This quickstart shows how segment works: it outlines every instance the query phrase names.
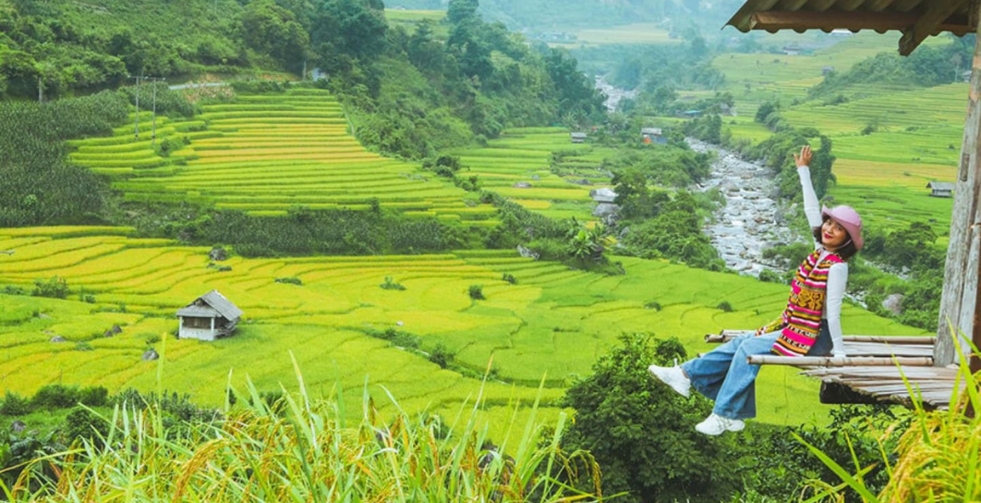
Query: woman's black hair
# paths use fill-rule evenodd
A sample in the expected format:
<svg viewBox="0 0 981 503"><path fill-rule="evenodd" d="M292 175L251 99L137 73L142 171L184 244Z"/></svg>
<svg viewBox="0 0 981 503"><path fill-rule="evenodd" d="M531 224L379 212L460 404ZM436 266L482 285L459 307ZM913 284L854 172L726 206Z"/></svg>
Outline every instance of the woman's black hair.
<svg viewBox="0 0 981 503"><path fill-rule="evenodd" d="M845 262L859 252L850 235L848 241L842 246L835 251ZM818 243L823 243L823 235L821 227L815 227L813 230L813 236ZM831 218L830 216L822 215L823 219L822 224Z"/></svg>

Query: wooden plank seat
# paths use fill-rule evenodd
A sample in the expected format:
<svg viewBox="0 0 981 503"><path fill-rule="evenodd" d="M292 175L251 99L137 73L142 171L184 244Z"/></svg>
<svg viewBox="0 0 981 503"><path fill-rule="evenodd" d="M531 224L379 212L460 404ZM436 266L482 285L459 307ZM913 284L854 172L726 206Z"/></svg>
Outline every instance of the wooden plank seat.
<svg viewBox="0 0 981 503"><path fill-rule="evenodd" d="M787 365L801 368L804 375L822 379L821 403L875 403L884 402L911 405L910 387L925 407L943 409L948 407L958 373L957 366L935 367L933 358L935 337L913 336L845 335L844 340L847 357L839 358L824 356L787 357L772 355L754 355L747 357L750 363L765 365ZM726 329L717 334L707 334L704 341L721 343L753 331Z"/></svg>

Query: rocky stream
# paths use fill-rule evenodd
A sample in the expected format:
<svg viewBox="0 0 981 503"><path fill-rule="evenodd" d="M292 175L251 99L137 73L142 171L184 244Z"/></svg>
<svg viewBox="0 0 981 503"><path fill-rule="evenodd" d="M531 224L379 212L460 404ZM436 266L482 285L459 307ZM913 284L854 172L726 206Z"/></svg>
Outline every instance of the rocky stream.
<svg viewBox="0 0 981 503"><path fill-rule="evenodd" d="M743 160L731 152L695 139L688 139L689 145L697 152L711 151L717 153L717 159L713 162L710 175L696 190L704 192L717 188L726 200L716 213L713 221L707 224L704 230L728 267L742 274L758 276L761 271L772 268L762 257L763 250L776 244L794 239L789 229L784 229L782 213L777 201L777 188L772 171L767 167Z"/></svg>

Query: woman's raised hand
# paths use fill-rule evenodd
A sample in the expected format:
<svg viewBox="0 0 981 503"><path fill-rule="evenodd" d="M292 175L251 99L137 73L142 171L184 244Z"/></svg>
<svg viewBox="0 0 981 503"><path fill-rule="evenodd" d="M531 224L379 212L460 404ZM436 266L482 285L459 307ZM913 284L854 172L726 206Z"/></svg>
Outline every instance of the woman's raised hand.
<svg viewBox="0 0 981 503"><path fill-rule="evenodd" d="M805 145L801 149L799 154L794 154L795 163L798 168L809 166L812 158L812 151L810 146Z"/></svg>

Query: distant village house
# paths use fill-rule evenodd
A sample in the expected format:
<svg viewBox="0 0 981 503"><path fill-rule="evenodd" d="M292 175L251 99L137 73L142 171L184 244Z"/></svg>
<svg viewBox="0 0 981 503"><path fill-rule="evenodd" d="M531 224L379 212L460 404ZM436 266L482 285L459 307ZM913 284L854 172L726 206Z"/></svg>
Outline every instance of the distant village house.
<svg viewBox="0 0 981 503"><path fill-rule="evenodd" d="M660 144L667 143L667 141L661 128L646 127L641 129L641 135L643 143L647 144L656 143Z"/></svg>
<svg viewBox="0 0 981 503"><path fill-rule="evenodd" d="M587 134L582 132L574 132L570 134L571 142L574 143L585 143L587 138Z"/></svg>
<svg viewBox="0 0 981 503"><path fill-rule="evenodd" d="M179 329L178 338L183 339L194 339L210 341L231 335L234 331L243 313L240 309L216 290L212 290L176 312L179 319Z"/></svg>
<svg viewBox="0 0 981 503"><path fill-rule="evenodd" d="M944 197L948 198L953 196L953 192L955 184L951 182L940 182L932 181L927 184L926 188L931 188L931 196L936 197Z"/></svg>

